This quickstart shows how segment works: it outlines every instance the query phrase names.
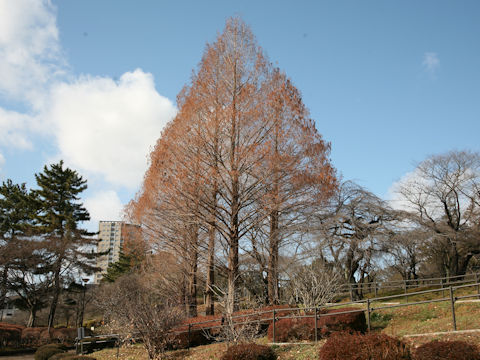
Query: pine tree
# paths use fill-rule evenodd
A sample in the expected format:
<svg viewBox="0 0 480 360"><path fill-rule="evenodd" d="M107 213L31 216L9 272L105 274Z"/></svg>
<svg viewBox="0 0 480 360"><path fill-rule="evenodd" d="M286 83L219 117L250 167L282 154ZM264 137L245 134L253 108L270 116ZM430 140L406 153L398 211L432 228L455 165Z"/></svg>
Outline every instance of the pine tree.
<svg viewBox="0 0 480 360"><path fill-rule="evenodd" d="M9 179L0 186L0 265L1 270L0 289L0 309L4 308L7 292L10 286L9 270L17 265L18 261L25 258L21 255L24 249L28 248L32 228L32 224L36 209L35 197L33 193L28 191L24 183L20 185L14 183Z"/></svg>
<svg viewBox="0 0 480 360"><path fill-rule="evenodd" d="M121 276L129 273L133 270L138 267L142 260L141 258L135 256L135 254L127 254L123 252L120 252L119 259L117 262L110 264L107 270L102 279L104 281L111 283L115 282Z"/></svg>
<svg viewBox="0 0 480 360"><path fill-rule="evenodd" d="M62 288L63 279L75 270L79 270L87 274L92 273L98 269L93 265L96 255L92 249L97 240L93 239L93 234L79 227L81 222L90 220L89 213L79 201L79 194L87 188L86 181L76 171L63 167L63 160L58 163L43 167L43 172L35 175L39 189L35 191L39 200L40 213L37 217L37 229L43 238L46 250L50 255L50 262L52 267L53 283L53 292L47 326L52 327L59 298Z"/></svg>

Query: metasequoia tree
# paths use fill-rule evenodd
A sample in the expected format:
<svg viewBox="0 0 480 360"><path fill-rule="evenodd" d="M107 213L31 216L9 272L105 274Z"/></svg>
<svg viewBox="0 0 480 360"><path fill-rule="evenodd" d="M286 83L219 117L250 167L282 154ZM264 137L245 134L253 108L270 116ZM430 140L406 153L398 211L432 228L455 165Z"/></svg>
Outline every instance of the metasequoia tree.
<svg viewBox="0 0 480 360"><path fill-rule="evenodd" d="M258 177L264 177L262 191L256 205L258 213L263 215L260 219L264 219L251 235L251 252L259 263L261 270L267 274L267 301L272 304L278 302L279 253L281 246L287 247L297 239L296 234L305 232L305 227L314 207L324 204L337 186L334 171L328 160L329 145L324 142L311 119L298 91L284 74L275 69L270 76L266 107L267 116L273 121L270 131L266 135L264 147L266 156L258 168Z"/></svg>
<svg viewBox="0 0 480 360"><path fill-rule="evenodd" d="M403 203L407 205L412 214L412 218L420 227L431 232L431 240L429 248L432 255L430 259L435 261L441 274L448 277L466 274L470 259L480 253L480 245L478 239L480 232L479 222L480 210L480 154L467 151L452 151L444 154L432 156L420 163L410 177L400 183L397 190Z"/></svg>
<svg viewBox="0 0 480 360"><path fill-rule="evenodd" d="M270 224L268 232L272 250L268 262L272 299L276 299L278 256L279 244L283 236L281 228L287 221L294 222L293 209L310 197L316 200L327 198L335 183L335 173L328 160L329 146L324 143L308 116L298 92L284 75L269 64L247 26L237 18L228 20L224 31L213 44L208 45L197 72L193 77L191 85L184 88L178 97L179 112L173 121L166 127L151 154L151 162L141 190L129 207L132 217L150 231L152 239L174 251L186 265L186 300L191 309L190 314L195 314L197 262L206 263L206 288L208 312L213 313L212 293L215 267L225 272L227 279L227 312L232 312L236 303L236 289L239 276L239 253L241 248L252 248L248 245L251 232ZM313 190L305 191L307 185Z"/></svg>

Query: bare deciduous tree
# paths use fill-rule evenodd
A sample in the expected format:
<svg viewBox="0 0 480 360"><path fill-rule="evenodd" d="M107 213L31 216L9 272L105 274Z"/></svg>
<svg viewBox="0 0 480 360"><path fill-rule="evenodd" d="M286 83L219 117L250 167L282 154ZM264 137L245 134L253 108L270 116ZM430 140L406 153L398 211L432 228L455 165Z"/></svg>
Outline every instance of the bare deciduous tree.
<svg viewBox="0 0 480 360"><path fill-rule="evenodd" d="M370 280L376 265L374 260L380 256L384 240L390 232L387 226L389 222L395 219L395 215L381 199L353 182L348 181L341 184L337 192L331 200L329 206L323 213L319 213L316 224L318 230L320 257L326 261L334 264L338 272L343 274L345 280L351 287L353 300L363 296L361 287L357 283Z"/></svg>
<svg viewBox="0 0 480 360"><path fill-rule="evenodd" d="M289 292L293 302L297 302L302 304L304 308L310 308L319 307L331 301L338 292L342 284L342 276L331 268L317 262L309 265L297 266L294 271L290 274L290 282L288 286Z"/></svg>
<svg viewBox="0 0 480 360"><path fill-rule="evenodd" d="M420 163L412 174L398 185L397 192L412 214L412 220L424 229L430 231L432 240L430 246L439 270L443 276L450 276L465 275L471 258L480 253L480 246L478 239L480 232L479 220L480 216L480 154L467 151L452 151L444 154L432 156Z"/></svg>
<svg viewBox="0 0 480 360"><path fill-rule="evenodd" d="M171 291L168 287L168 282L160 281L156 276L156 281L152 282L150 277L146 278L139 274L130 274L119 278L115 283L103 285L103 291L96 300L97 304L104 312L104 316L108 319L111 326L121 330L123 335L127 337L131 336L140 337L147 351L149 359L161 359L165 350L168 346L170 330L181 322L185 313L172 296Z"/></svg>

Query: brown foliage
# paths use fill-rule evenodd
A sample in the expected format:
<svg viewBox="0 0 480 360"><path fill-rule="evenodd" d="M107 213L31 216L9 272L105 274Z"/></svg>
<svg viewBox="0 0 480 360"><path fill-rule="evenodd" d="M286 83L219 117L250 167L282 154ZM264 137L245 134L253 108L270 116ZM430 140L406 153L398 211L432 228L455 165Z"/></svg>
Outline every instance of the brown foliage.
<svg viewBox="0 0 480 360"><path fill-rule="evenodd" d="M317 319L318 338L326 337L334 332L364 332L366 329L366 319L363 311L359 310L358 312L326 316L322 316ZM284 342L295 340L314 340L315 328L315 323L313 317L307 318L294 318L280 319L275 322L275 341ZM327 311L330 315L338 312L356 310L352 308L341 308ZM273 324L270 323L268 330L268 339L273 340ZM309 314L311 317L314 314Z"/></svg>
<svg viewBox="0 0 480 360"><path fill-rule="evenodd" d="M39 337L40 341L44 343L50 342L67 343L73 343L77 335L77 328L51 328L50 330L46 329L40 332ZM86 329L87 336L90 330Z"/></svg>
<svg viewBox="0 0 480 360"><path fill-rule="evenodd" d="M15 346L16 346L20 343L21 339L21 329L20 329L16 327L11 327L3 326L1 327L0 328L0 347Z"/></svg>
<svg viewBox="0 0 480 360"><path fill-rule="evenodd" d="M221 360L274 360L278 358L272 348L268 346L260 345L253 343L246 344L239 344L230 346L221 358Z"/></svg>
<svg viewBox="0 0 480 360"><path fill-rule="evenodd" d="M26 345L40 345L41 343L40 339L41 333L48 329L46 328L48 327L27 327L22 330L21 339L22 339L22 343Z"/></svg>
<svg viewBox="0 0 480 360"><path fill-rule="evenodd" d="M188 329L180 332L172 331L167 337L166 344L166 348L175 350L178 349L185 349L189 347L192 347L209 344L213 342L213 337L209 336L209 332L201 329L191 329L189 334Z"/></svg>
<svg viewBox="0 0 480 360"><path fill-rule="evenodd" d="M256 244L254 257L268 275L270 301L276 302L278 298L279 249L286 236L286 228L306 221L305 210L329 197L336 185L335 171L329 161L330 145L322 139L302 102L300 94L287 77L271 65L258 45L250 29L238 18L228 19L224 32L213 43L208 44L197 73L178 96L179 113L166 127L150 156L150 166L145 175L143 185L135 200L130 203L128 211L133 221L143 225L158 247L174 254L184 269L184 297L190 316L196 316L196 292L199 260L208 259L206 268L211 270L215 260L216 268L227 274L227 312L232 314L237 305L236 293L240 269L239 249L243 242L252 241L251 230L261 231L262 244ZM213 281L210 276L206 288L209 297Z"/></svg>
<svg viewBox="0 0 480 360"><path fill-rule="evenodd" d="M410 353L408 347L400 341L384 334L379 334L373 333L365 335L338 333L327 339L329 340L321 347L319 354L319 360L344 360L348 359L355 360L407 360L411 359Z"/></svg>
<svg viewBox="0 0 480 360"><path fill-rule="evenodd" d="M413 360L480 360L480 351L477 346L461 341L433 341L418 347L414 352Z"/></svg>

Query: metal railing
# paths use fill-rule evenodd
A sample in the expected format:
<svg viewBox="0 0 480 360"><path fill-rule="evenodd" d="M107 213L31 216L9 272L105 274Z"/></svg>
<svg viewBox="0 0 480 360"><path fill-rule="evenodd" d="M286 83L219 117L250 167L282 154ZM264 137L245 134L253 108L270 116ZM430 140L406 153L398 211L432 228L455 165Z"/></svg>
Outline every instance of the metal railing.
<svg viewBox="0 0 480 360"><path fill-rule="evenodd" d="M81 338L77 337L75 340L75 348L76 354L84 354L84 345L99 345L109 343L114 343L114 345L117 349L117 360L119 356L119 350L121 339L119 334L109 334L107 335L103 335L83 337Z"/></svg>
<svg viewBox="0 0 480 360"><path fill-rule="evenodd" d="M255 320L245 321L233 322L234 326L257 323L271 323L272 329L272 343L276 342L276 324L280 319L307 318L314 318L314 341L318 342L318 320L323 317L336 316L343 314L352 313L365 312L368 331L371 331L371 316L374 311L397 308L407 306L449 301L451 305L450 308L452 319L452 330L456 331L457 327L455 309L455 304L457 300L473 298L480 299L480 284L478 281L472 284L467 284L455 286L451 284L447 287L436 289L426 290L404 294L400 294L334 304L328 304L321 307L303 308L284 308L247 313L232 316L232 320L241 318L244 319L255 317ZM216 318L209 320L185 324L181 327L188 327L188 331L175 331L175 333L188 333L189 343L191 337L191 333L194 328L198 328L204 331L208 330L221 328L227 325L215 325L222 319ZM439 293L442 292L441 297L435 299L414 301L408 302L408 298L419 295ZM350 306L351 305L361 305L365 309L355 309L329 313L323 311L336 307ZM466 289L473 287L476 293L459 296L455 296L455 291L459 289ZM407 297L405 303L389 304L375 304L382 301ZM278 316L283 313L291 313L286 316ZM448 291L448 296L445 296L445 291ZM271 316L263 316L266 314L271 314ZM209 327L207 324L213 324Z"/></svg>
<svg viewBox="0 0 480 360"><path fill-rule="evenodd" d="M340 290L337 295L347 295L349 294L352 299L354 291L361 291L364 295L369 294L374 294L374 297L377 297L380 291L403 290L405 294L410 289L414 288L416 289L432 287L447 288L452 285L455 285L469 283L478 283L480 280L480 273L472 273L463 275L444 277L411 279L403 280L381 281L363 282L348 284L344 284L340 286Z"/></svg>

